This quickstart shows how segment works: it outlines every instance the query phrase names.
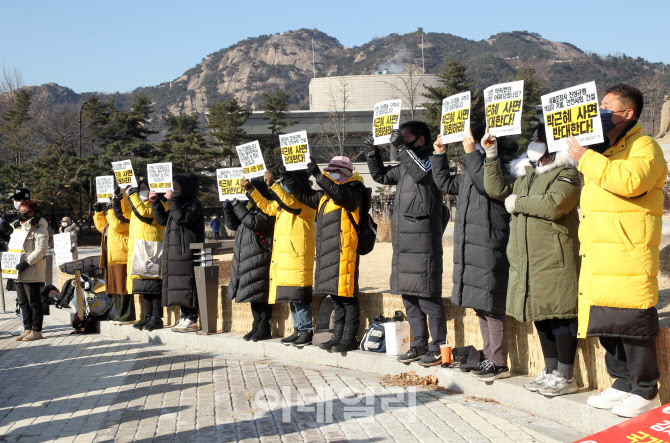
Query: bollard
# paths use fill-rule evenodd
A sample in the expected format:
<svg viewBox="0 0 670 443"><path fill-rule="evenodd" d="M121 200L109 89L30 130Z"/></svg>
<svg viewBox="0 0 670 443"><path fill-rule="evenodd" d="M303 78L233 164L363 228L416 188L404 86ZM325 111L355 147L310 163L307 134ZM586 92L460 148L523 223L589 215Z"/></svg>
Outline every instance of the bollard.
<svg viewBox="0 0 670 443"><path fill-rule="evenodd" d="M45 257L46 263L46 275L45 284L48 285L53 285L53 273L54 257L54 253L52 252L48 252Z"/></svg>
<svg viewBox="0 0 670 443"><path fill-rule="evenodd" d="M213 248L218 247L220 243L190 243L190 249L195 250L194 267L200 320L202 332L208 333L216 333L217 320L219 268L212 256L212 252Z"/></svg>

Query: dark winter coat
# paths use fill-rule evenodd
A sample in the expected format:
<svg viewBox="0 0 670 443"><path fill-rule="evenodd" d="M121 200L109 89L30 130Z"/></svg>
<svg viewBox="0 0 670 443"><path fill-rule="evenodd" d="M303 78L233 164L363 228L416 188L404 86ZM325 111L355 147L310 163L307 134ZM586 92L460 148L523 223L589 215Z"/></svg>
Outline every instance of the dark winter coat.
<svg viewBox="0 0 670 443"><path fill-rule="evenodd" d="M272 252L272 237L274 229L275 217L271 217L258 210L255 206L248 210L246 202L240 202L233 206L224 206L225 225L229 229L236 232L233 254L231 274L227 292L228 299L239 302L268 302L270 278L270 267Z"/></svg>
<svg viewBox="0 0 670 443"><path fill-rule="evenodd" d="M190 244L204 242L205 236L202 204L196 197L198 189L197 177L189 175L176 175L173 180L179 182L182 188L182 196L169 199L169 208L167 212L160 201L151 202L157 224L165 226L163 253L161 270L162 278L162 306L177 306L195 309L198 305L194 271L194 252L190 248Z"/></svg>
<svg viewBox="0 0 670 443"><path fill-rule="evenodd" d="M358 292L359 256L357 251L358 243L358 233L347 212L348 212L358 225L360 219L359 208L363 200L365 188L361 177L356 172L343 184L336 183L325 173L317 175L316 182L324 191L318 191L302 186L295 180L287 179L286 183L292 194L302 203L317 210L316 221L316 260L314 293L356 298Z"/></svg>
<svg viewBox="0 0 670 443"><path fill-rule="evenodd" d="M476 151L464 155L464 164L465 172L457 175L450 174L447 154L434 154L431 158L434 181L443 193L458 196L454 226L453 279L451 302L458 306L470 308L494 314L501 314L505 312L509 264L506 254L509 232L510 215L506 210L503 202L489 198L484 188L484 153Z"/></svg>
<svg viewBox="0 0 670 443"><path fill-rule="evenodd" d="M396 185L393 212L391 216L393 253L391 281L391 292L395 294L408 295L430 298L441 297L443 261L442 235L448 219L448 209L442 204L442 196L433 179L429 158L433 150L428 144L414 150L404 149L399 154L400 165L384 166L379 152L367 157L370 173L375 182L385 185Z"/></svg>

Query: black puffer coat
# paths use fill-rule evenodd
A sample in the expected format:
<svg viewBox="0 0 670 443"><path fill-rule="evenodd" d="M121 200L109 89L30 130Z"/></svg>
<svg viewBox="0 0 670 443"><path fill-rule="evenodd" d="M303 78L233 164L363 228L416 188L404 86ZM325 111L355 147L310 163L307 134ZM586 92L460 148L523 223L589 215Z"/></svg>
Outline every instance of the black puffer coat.
<svg viewBox="0 0 670 443"><path fill-rule="evenodd" d="M228 299L238 302L263 302L267 303L269 292L270 266L272 253L272 237L274 229L275 217L271 217L258 210L255 205L248 209L246 202L239 202L235 206L229 205L224 206L225 225L228 229L236 231L230 280L227 292Z"/></svg>
<svg viewBox="0 0 670 443"><path fill-rule="evenodd" d="M457 175L450 174L447 154L436 154L431 157L434 181L443 193L458 196L458 200L454 225L453 284L451 302L456 305L483 311L489 314L501 314L505 312L509 264L506 254L509 232L510 215L506 210L503 202L489 198L484 189L484 153L476 151L464 155L465 172Z"/></svg>
<svg viewBox="0 0 670 443"><path fill-rule="evenodd" d="M166 226L164 237L164 246L161 270L162 278L162 306L175 306L194 308L198 306L197 295L194 272L194 256L189 244L204 242L205 232L202 204L196 197L199 188L196 175L175 175L173 180L181 185L183 195L169 200L170 209L166 212L159 200L152 203L155 218L158 224Z"/></svg>
<svg viewBox="0 0 670 443"><path fill-rule="evenodd" d="M433 150L427 144L413 150L403 149L399 155L400 165L384 166L380 153L366 157L373 180L384 185L397 185L391 218L393 254L391 281L391 292L395 294L408 295L430 298L441 297L443 260L442 235L448 219L448 209L443 205L441 193L434 183L429 158Z"/></svg>

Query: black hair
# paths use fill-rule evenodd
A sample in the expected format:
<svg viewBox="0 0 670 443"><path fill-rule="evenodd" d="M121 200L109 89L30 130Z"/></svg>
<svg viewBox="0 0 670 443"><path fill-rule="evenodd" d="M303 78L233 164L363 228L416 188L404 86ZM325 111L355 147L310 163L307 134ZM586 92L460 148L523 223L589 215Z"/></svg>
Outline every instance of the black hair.
<svg viewBox="0 0 670 443"><path fill-rule="evenodd" d="M481 143L481 139L484 137L486 128L486 124L484 123L480 123L482 124L477 124L471 127L471 130L475 143Z"/></svg>
<svg viewBox="0 0 670 443"><path fill-rule="evenodd" d="M199 191L199 179L197 175L193 174L178 174L173 177L173 182L177 182L181 187L182 191L182 195L180 198L185 202L190 200L196 197Z"/></svg>
<svg viewBox="0 0 670 443"><path fill-rule="evenodd" d="M402 131L403 129L407 128L411 134L415 136L417 139L422 136L424 137L424 144L431 144L431 135L430 130L428 126L425 122L419 121L409 121L402 124L399 129Z"/></svg>
<svg viewBox="0 0 670 443"><path fill-rule="evenodd" d="M547 144L546 128L544 123L539 123L536 127L536 129L538 133L538 137L541 143ZM535 132L534 130L533 133Z"/></svg>
<svg viewBox="0 0 670 443"><path fill-rule="evenodd" d="M643 95L639 89L635 87L626 84L620 83L609 88L605 91L605 95L610 94L618 95L623 104L631 109L633 109L635 118L639 120L644 104L644 99Z"/></svg>

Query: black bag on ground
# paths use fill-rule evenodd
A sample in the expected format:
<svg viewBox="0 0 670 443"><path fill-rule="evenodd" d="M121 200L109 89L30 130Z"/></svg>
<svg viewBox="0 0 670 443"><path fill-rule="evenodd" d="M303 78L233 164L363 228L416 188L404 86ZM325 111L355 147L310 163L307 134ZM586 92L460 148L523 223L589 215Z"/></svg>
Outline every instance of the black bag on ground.
<svg viewBox="0 0 670 443"><path fill-rule="evenodd" d="M69 305L75 294L75 288L73 285L74 279L68 279L63 285L60 292L56 292L51 298L50 296L50 302L58 308L61 309L69 307Z"/></svg>
<svg viewBox="0 0 670 443"><path fill-rule="evenodd" d="M95 323L96 322L92 321L86 314L83 321L79 319L78 314L75 315L72 321L72 327L75 329L69 334L86 334L95 333Z"/></svg>
<svg viewBox="0 0 670 443"><path fill-rule="evenodd" d="M364 187L363 197L364 197L359 208L360 223L357 224L349 211L347 211L347 214L358 235L358 246L357 250L359 255L368 255L373 249L376 241L377 231L377 224L369 213L371 207L372 195L372 189L368 187Z"/></svg>
<svg viewBox="0 0 670 443"><path fill-rule="evenodd" d="M331 296L327 295L322 298L319 305L316 321L314 327L314 331L312 341L312 343L315 347L332 339L334 332L334 304Z"/></svg>
<svg viewBox="0 0 670 443"><path fill-rule="evenodd" d="M50 294L53 290L57 292L57 288L52 285L45 285L40 288L40 296L42 308L43 315L49 315Z"/></svg>
<svg viewBox="0 0 670 443"><path fill-rule="evenodd" d="M483 351L479 351L473 346L469 345L469 346L460 347L452 349L452 363L442 365L442 367L448 367L452 368L457 367L463 372L467 372L479 369L479 363L485 360L485 357Z"/></svg>

